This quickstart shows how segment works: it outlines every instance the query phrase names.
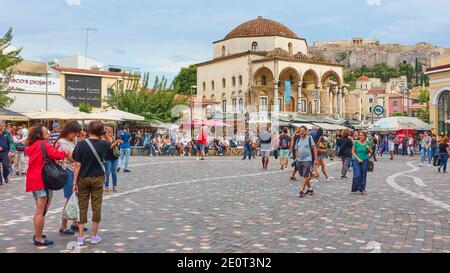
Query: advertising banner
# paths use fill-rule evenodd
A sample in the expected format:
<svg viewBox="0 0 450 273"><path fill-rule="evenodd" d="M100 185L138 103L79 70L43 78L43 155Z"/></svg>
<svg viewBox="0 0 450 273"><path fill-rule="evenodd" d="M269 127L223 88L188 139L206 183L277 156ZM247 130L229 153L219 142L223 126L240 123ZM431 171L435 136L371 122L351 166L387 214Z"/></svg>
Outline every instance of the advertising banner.
<svg viewBox="0 0 450 273"><path fill-rule="evenodd" d="M82 102L90 103L89 104L94 107L101 107L101 77L86 76L74 75L66 75L65 80L65 96L74 106L78 106Z"/></svg>
<svg viewBox="0 0 450 273"><path fill-rule="evenodd" d="M10 80L8 86L14 89L19 91L38 92L46 92L46 78L41 76L16 75L14 75ZM60 93L60 82L59 78L54 78L48 77L47 85L48 87L48 92L53 93Z"/></svg>
<svg viewBox="0 0 450 273"><path fill-rule="evenodd" d="M292 81L288 80L286 81L285 82L285 94L284 92L285 98L285 103L288 104L290 103L291 99L291 82Z"/></svg>

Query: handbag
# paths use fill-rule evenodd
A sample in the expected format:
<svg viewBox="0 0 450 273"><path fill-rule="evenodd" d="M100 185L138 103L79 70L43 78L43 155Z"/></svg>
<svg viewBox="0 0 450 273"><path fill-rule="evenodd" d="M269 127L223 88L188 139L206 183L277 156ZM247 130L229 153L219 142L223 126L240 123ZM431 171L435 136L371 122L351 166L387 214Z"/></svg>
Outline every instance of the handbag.
<svg viewBox="0 0 450 273"><path fill-rule="evenodd" d="M15 150L19 152L23 152L25 149L25 144L21 143L19 143L15 145Z"/></svg>
<svg viewBox="0 0 450 273"><path fill-rule="evenodd" d="M46 190L61 190L64 186L67 181L68 175L64 169L60 165L53 162L53 160L49 159L45 148L45 142L41 142L41 148L44 160L44 166L42 171L42 175L44 186Z"/></svg>
<svg viewBox="0 0 450 273"><path fill-rule="evenodd" d="M119 150L118 146L116 146L112 149L112 153L115 158L118 159L120 158L120 148Z"/></svg>
<svg viewBox="0 0 450 273"><path fill-rule="evenodd" d="M368 165L367 171L370 172L374 172L375 164L373 160L369 160Z"/></svg>

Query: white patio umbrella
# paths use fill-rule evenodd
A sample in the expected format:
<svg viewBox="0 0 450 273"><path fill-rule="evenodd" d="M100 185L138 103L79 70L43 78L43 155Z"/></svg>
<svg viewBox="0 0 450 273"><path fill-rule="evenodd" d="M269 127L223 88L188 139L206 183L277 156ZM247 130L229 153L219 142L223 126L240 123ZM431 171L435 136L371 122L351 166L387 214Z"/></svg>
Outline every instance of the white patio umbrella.
<svg viewBox="0 0 450 273"><path fill-rule="evenodd" d="M367 131L384 132L403 130L431 130L432 128L430 125L417 118L411 117L392 117L386 118L381 119L369 127Z"/></svg>
<svg viewBox="0 0 450 273"><path fill-rule="evenodd" d="M111 109L113 110L109 110L102 112L97 113L93 113L97 118L98 119L102 119L102 117L114 117L124 121L144 121L145 119L145 117L131 113L123 111L116 109Z"/></svg>

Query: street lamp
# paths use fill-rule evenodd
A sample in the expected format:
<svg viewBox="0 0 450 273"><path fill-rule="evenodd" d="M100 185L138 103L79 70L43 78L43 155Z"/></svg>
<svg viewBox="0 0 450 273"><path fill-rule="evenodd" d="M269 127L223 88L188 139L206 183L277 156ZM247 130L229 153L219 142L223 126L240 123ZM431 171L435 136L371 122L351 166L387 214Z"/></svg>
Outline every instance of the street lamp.
<svg viewBox="0 0 450 273"><path fill-rule="evenodd" d="M52 72L50 71L49 70L49 66L57 64L57 60L51 60L53 61L45 62L46 68L45 74L46 82L46 88L45 92L46 96L45 109L46 112L48 112L48 74Z"/></svg>
<svg viewBox="0 0 450 273"><path fill-rule="evenodd" d="M87 59L88 43L89 31L97 31L97 28L92 28L88 27L88 28L81 29L86 31L86 35L85 52L85 69L87 69Z"/></svg>

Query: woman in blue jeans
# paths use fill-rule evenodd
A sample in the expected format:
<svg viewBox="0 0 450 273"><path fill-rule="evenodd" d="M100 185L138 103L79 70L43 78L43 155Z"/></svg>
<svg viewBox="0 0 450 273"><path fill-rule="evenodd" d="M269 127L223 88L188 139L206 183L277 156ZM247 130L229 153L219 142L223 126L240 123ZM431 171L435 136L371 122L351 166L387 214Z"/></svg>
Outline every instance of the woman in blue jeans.
<svg viewBox="0 0 450 273"><path fill-rule="evenodd" d="M66 204L72 195L73 183L73 171L75 163L71 155L72 154L77 142L77 136L81 131L82 129L80 125L77 121L68 121L65 125L59 135L57 140L55 144L55 148L59 151L63 151L70 155L63 160L59 162L60 166L65 170L68 175L68 178L65 184L63 189L64 197L66 200ZM68 219L62 218L60 227L59 231L61 235L74 235L78 229L78 225L76 221L73 222L70 228L67 227Z"/></svg>
<svg viewBox="0 0 450 273"><path fill-rule="evenodd" d="M440 158L440 162L438 170L438 172L440 172L442 168L443 172L443 173L447 173L447 165L448 159L450 155L450 150L448 142L448 137L444 137L440 140L438 148Z"/></svg>
<svg viewBox="0 0 450 273"><path fill-rule="evenodd" d="M105 186L104 191L107 192L109 191L109 180L110 176L112 177L113 187L113 191L116 192L117 190L117 171L119 160L119 158L115 156L113 150L124 141L119 139L115 141L113 135L112 128L106 128L106 132L105 139L111 146L109 151L106 157L105 166L105 183L104 181Z"/></svg>
<svg viewBox="0 0 450 273"><path fill-rule="evenodd" d="M353 160L353 173L352 192L355 193L359 191L361 194L365 195L367 194L366 190L367 172L369 158L369 154L372 153L372 148L371 150L370 145L367 141L367 134L361 131L359 135L359 140L354 141L352 150Z"/></svg>

